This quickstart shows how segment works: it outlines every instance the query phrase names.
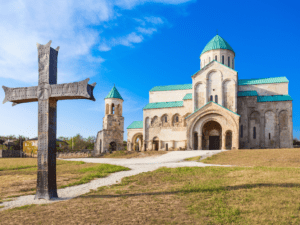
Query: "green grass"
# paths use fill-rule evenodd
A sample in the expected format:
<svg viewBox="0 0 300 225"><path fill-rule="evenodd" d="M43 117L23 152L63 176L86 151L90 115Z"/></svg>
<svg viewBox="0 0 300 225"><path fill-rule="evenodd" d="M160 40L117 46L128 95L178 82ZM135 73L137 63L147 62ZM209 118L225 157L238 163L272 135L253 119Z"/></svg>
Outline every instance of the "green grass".
<svg viewBox="0 0 300 225"><path fill-rule="evenodd" d="M96 166L80 169L79 172L82 173L87 173L78 181L74 182L67 185L63 185L58 188L63 188L73 186L87 183L96 178L101 178L105 177L111 173L130 170L131 169L121 166L106 164L101 164Z"/></svg>
<svg viewBox="0 0 300 225"><path fill-rule="evenodd" d="M300 168L266 167L193 167L171 168L161 168L157 170L123 178L120 184L97 188L99 189L65 202L59 202L55 204L19 207L16 211L10 211L0 212L0 217L4 220L9 220L12 224L27 223L35 224L41 221L45 224L70 223L74 224L82 222L81 218L86 218L85 222L89 224L98 224L100 216L103 224L133 224L137 221L141 224L243 224L300 224L300 205L298 196L300 195ZM82 168L79 172L97 174L104 170L111 172L115 170L104 165L95 165L89 168Z"/></svg>
<svg viewBox="0 0 300 225"><path fill-rule="evenodd" d="M15 158L11 159L3 158L4 159L0 159L0 163L3 164L1 168L0 166L0 171L18 170L25 169L37 169L37 159L31 159ZM85 164L85 162L81 161L71 161L57 160L56 162L58 167L58 165L69 164L73 164L78 165ZM17 165L18 163L23 164L28 164L26 165Z"/></svg>
<svg viewBox="0 0 300 225"><path fill-rule="evenodd" d="M22 210L26 209L24 210L29 209L37 206L34 204L30 204L32 205L25 205L20 207L16 207L12 209L9 210L11 211Z"/></svg>
<svg viewBox="0 0 300 225"><path fill-rule="evenodd" d="M0 159L0 163L2 170L0 173L1 180L0 183L0 203L4 198L18 197L23 195L34 194L36 187L36 179L37 163L37 159L27 158L13 158L11 159ZM56 160L57 183L57 187L62 188L87 183L96 178L100 178L105 177L111 173L120 171L131 170L125 167L115 165L103 164L90 163L86 163L82 161L76 161Z"/></svg>

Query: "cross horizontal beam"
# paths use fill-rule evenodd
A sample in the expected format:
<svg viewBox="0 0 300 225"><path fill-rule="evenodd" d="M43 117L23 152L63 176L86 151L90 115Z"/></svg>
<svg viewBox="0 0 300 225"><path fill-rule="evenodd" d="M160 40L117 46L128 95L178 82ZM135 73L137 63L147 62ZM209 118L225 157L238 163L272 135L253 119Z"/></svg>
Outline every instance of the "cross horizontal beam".
<svg viewBox="0 0 300 225"><path fill-rule="evenodd" d="M97 83L88 84L89 78L82 81L70 83L60 84L45 85L41 87L39 86L20 88L10 88L2 86L5 92L5 98L3 102L4 103L8 101L13 102L13 106L17 104L38 101L39 97L45 98L45 99L49 98L53 98L57 100L76 99L87 99L95 101L93 94L93 89Z"/></svg>

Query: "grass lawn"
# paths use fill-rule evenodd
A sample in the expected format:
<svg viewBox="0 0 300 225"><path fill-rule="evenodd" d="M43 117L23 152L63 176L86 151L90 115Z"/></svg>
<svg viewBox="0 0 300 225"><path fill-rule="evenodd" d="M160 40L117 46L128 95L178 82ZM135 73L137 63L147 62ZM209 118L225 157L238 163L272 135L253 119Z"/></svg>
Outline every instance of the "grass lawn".
<svg viewBox="0 0 300 225"><path fill-rule="evenodd" d="M10 200L11 197L21 196L22 195L35 194L36 187L37 171L37 158L0 158L0 202ZM130 169L125 167L106 164L100 164L79 162L65 161L61 160L57 160L57 187L60 188L86 183L96 178L104 177L111 173L126 170Z"/></svg>
<svg viewBox="0 0 300 225"><path fill-rule="evenodd" d="M299 156L296 149L283 149L281 150L246 150L225 152L204 160L212 163L235 164L240 163L248 167L194 167L172 168L161 168L155 171L140 174L125 178L117 185L102 187L97 190L68 201L44 205L29 205L0 212L0 224L104 224L252 224L300 224L300 168L295 159ZM261 155L264 159L260 159L257 154Z"/></svg>
<svg viewBox="0 0 300 225"><path fill-rule="evenodd" d="M45 205L30 205L0 212L1 223L22 224L142 224L300 224L300 204L299 200L300 190L300 168L248 167L195 167L191 168L185 167L183 168L162 168L152 172L143 173L132 177L124 178L120 184L107 187L102 187L97 190L68 201Z"/></svg>
<svg viewBox="0 0 300 225"><path fill-rule="evenodd" d="M142 152L132 151L115 151L111 153L107 153L99 158L141 158L145 157L158 156L168 153L168 151L146 151Z"/></svg>
<svg viewBox="0 0 300 225"><path fill-rule="evenodd" d="M207 158L201 161L202 162L210 164L232 165L243 166L257 166L280 167L300 167L300 148L296 149L295 147L291 149L267 149L245 150L233 150L220 153Z"/></svg>

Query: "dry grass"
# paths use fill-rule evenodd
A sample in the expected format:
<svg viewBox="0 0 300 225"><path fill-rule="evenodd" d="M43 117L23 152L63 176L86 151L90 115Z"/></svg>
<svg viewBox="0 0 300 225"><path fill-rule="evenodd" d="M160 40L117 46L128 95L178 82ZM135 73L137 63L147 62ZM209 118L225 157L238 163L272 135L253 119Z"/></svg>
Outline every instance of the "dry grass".
<svg viewBox="0 0 300 225"><path fill-rule="evenodd" d="M220 153L207 158L201 161L202 162L212 164L230 165L245 166L253 166L288 167L300 167L300 149L258 149L256 150L233 150Z"/></svg>
<svg viewBox="0 0 300 225"><path fill-rule="evenodd" d="M195 161L199 162L201 160L201 156L195 156L197 157L193 157L184 159L184 161Z"/></svg>
<svg viewBox="0 0 300 225"><path fill-rule="evenodd" d="M111 153L106 153L106 154L100 157L101 158L139 158L155 156L159 156L167 153L169 151L146 151L142 152L132 151L115 151Z"/></svg>
<svg viewBox="0 0 300 225"><path fill-rule="evenodd" d="M204 168L162 168L158 170L141 174L123 179L121 184L108 187L103 187L98 190L68 201L45 205L31 205L0 212L0 223L23 224L153 224L300 224L300 204L298 200L300 193L300 169L294 168L249 167L245 168L237 167L224 168L220 167L206 167Z"/></svg>
<svg viewBox="0 0 300 225"><path fill-rule="evenodd" d="M24 195L35 194L36 187L37 167L37 159L27 158L4 158L0 160L1 169L0 172L0 202L10 200L6 198L9 198ZM96 164L92 163L76 162L57 160L57 187L60 188L79 184L86 183L95 178L107 176L110 173L129 169L124 167L105 164Z"/></svg>
<svg viewBox="0 0 300 225"><path fill-rule="evenodd" d="M28 168L36 167L37 165L37 159L35 158L0 158L0 171L7 170L21 169Z"/></svg>

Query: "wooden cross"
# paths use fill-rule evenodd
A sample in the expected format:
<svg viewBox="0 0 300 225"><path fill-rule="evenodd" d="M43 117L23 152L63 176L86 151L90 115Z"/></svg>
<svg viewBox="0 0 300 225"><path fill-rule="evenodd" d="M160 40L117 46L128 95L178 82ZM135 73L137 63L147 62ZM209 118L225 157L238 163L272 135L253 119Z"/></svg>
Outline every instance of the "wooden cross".
<svg viewBox="0 0 300 225"><path fill-rule="evenodd" d="M88 84L89 78L80 82L61 84L57 84L57 58L59 47L55 49L50 47L52 41L50 41L45 45L37 44L38 52L39 75L38 86L18 88L10 88L2 86L5 92L5 97L3 103L8 101L13 102L13 106L17 104L29 102L34 102L38 101L38 158L37 187L35 199L48 199L57 198L56 171L56 134L57 112L57 100L74 99L87 99L95 101L93 94L93 90L96 84L97 83Z"/></svg>

